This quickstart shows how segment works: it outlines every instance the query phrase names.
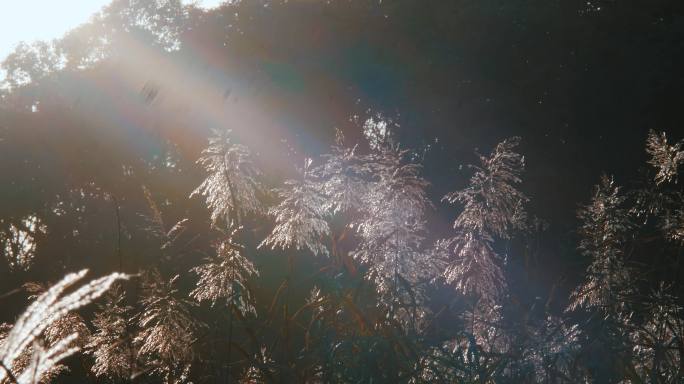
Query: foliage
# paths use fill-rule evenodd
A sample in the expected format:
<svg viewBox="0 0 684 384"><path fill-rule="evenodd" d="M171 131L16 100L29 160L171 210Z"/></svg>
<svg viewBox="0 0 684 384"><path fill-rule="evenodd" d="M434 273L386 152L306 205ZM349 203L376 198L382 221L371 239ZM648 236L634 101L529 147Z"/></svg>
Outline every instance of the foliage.
<svg viewBox="0 0 684 384"><path fill-rule="evenodd" d="M420 175L420 165L405 160L410 152L394 147L379 147L365 159L368 173L374 177L362 199L363 205L362 214L356 223L356 227L359 238L359 243L352 256L368 267L367 275L374 283L383 298L380 302L390 306L394 316L410 318L412 323L423 317L425 309L422 288L427 285L437 276L438 272L421 247L425 237L425 212L431 205L426 194L427 182Z"/></svg>
<svg viewBox="0 0 684 384"><path fill-rule="evenodd" d="M667 292L667 288L662 283L659 288L653 291L645 300L646 309L642 323L632 327L631 337L633 345L636 372L644 382L675 382L682 377L681 366L682 356L681 339L684 328L682 308L675 297Z"/></svg>
<svg viewBox="0 0 684 384"><path fill-rule="evenodd" d="M205 196L207 205L212 212L211 217L214 225L226 224L230 226L240 224L242 216L252 213L260 213L263 209L262 205L258 198L258 193L260 186L258 179L258 170L254 167L249 150L241 145L231 143L229 131L216 131L214 137L210 139L210 144L203 152L198 162L210 174L192 194Z"/></svg>
<svg viewBox="0 0 684 384"><path fill-rule="evenodd" d="M91 370L98 377L106 377L110 379L122 379L131 377L135 369L135 358L136 352L133 347L130 332L131 328L130 319L132 307L124 305L125 298L120 286L118 285L106 295L106 300L93 320L95 331L86 345L86 351L94 356L94 363Z"/></svg>
<svg viewBox="0 0 684 384"><path fill-rule="evenodd" d="M48 290L38 296L35 300L17 320L11 329L4 337L0 346L0 352L2 367L0 374L0 381L7 380L21 384L39 382L44 375L51 376L61 360L76 352L79 348L73 345L79 337L79 333L56 332L54 329L60 321L72 311L78 308L88 304L106 292L115 281L127 276L116 273L94 280L65 295L65 290L72 286L84 277L87 271L83 270L77 273L69 274ZM47 346L40 342L40 335L46 331ZM31 348L29 359L22 359L22 354L26 353ZM53 330L49 331L52 326Z"/></svg>
<svg viewBox="0 0 684 384"><path fill-rule="evenodd" d="M0 283L7 322L17 318L17 287L34 288L43 310L29 314L32 325L2 326L3 382L33 382L38 368L41 381L298 382L659 383L682 381L682 245L684 241L684 198L678 179L683 159L682 142L669 141L664 133L639 131L645 119L660 127L680 110L670 106L679 94L681 58L663 56L679 46L678 5L659 1L636 5L503 2L345 2L237 1L207 12L176 0L116 0L85 24L56 41L22 44L1 64L7 75L0 98L0 152L3 158L0 213ZM100 271L147 271L111 293L97 311L65 312L66 285L48 303L41 283L87 266ZM646 142L647 176L633 181L620 179L643 161L632 152L614 162L623 137ZM462 167L473 147L490 147L498 136L518 135L522 125L529 125L522 156L518 137L502 141L470 167ZM604 177L574 218L575 201L595 179L592 170L607 165L617 178ZM86 349L85 358L56 361L78 347ZM588 93L586 84L600 84L624 97L607 97L600 87ZM611 107L626 124L604 126ZM548 232L535 232L541 226L533 211L552 222ZM499 120L523 122L492 133ZM650 93L624 84L654 84ZM629 30L621 49L612 43Z"/></svg>
<svg viewBox="0 0 684 384"><path fill-rule="evenodd" d="M579 244L579 248L585 256L591 258L591 263L587 270L586 282L575 290L571 295L570 310L583 306L594 307L611 312L620 311L614 307L620 304L630 292L631 284L630 273L622 254L622 248L632 225L627 211L622 206L625 198L619 194L619 189L612 179L604 175L599 185L595 187L595 192L590 204L580 210L578 216L583 222L580 233L583 237Z"/></svg>
<svg viewBox="0 0 684 384"><path fill-rule="evenodd" d="M523 226L519 219L521 206L528 198L515 187L521 182L520 175L524 167L524 157L512 150L519 144L519 138L511 138L498 144L488 157L480 155L480 166L470 166L475 170L468 187L460 191L449 193L442 199L452 204L459 202L465 207L453 223L457 232L455 236L440 243L438 248L450 248L452 253L449 257L448 266L443 275L448 283L455 283L457 289L465 293L474 293L486 300L495 300L505 291L505 280L501 266L502 261L493 248L495 237L506 239L511 236L510 231Z"/></svg>
<svg viewBox="0 0 684 384"><path fill-rule="evenodd" d="M315 255L327 255L328 251L323 240L329 233L329 227L324 218L326 214L323 196L319 191L318 184L312 178L310 168L312 159L307 159L299 180L285 180L285 188L279 190L278 193L282 200L279 204L269 210L269 214L275 218L275 226L272 232L259 246L284 249L292 247L297 251L307 249Z"/></svg>
<svg viewBox="0 0 684 384"><path fill-rule="evenodd" d="M133 341L138 353L138 358L153 367L155 372L170 380L182 380L192 360L193 346L196 337L197 323L189 312L190 302L176 296L178 292L174 286L179 276L174 277L168 281L163 280L158 271L152 270L145 274L142 283L142 295L141 302L143 311L137 315L137 323L139 330Z"/></svg>
<svg viewBox="0 0 684 384"><path fill-rule="evenodd" d="M207 259L207 263L198 266L192 269L199 277L196 288L190 292L190 296L199 302L209 301L214 305L221 303L229 305L234 303L240 312L244 315L248 313L256 313L247 283L249 279L259 275L252 262L242 255L243 248L239 245L233 243L228 239L219 244L216 256Z"/></svg>
<svg viewBox="0 0 684 384"><path fill-rule="evenodd" d="M676 180L679 165L684 162L684 152L681 141L672 145L668 144L665 132L657 133L652 130L649 133L646 145L647 152L651 157L649 164L656 168L658 172L655 177L656 184Z"/></svg>

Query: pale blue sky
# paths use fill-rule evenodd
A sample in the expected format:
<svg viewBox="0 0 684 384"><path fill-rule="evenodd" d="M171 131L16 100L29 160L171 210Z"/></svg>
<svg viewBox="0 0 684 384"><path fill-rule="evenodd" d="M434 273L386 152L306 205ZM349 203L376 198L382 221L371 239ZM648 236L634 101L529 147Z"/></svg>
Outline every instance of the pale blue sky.
<svg viewBox="0 0 684 384"><path fill-rule="evenodd" d="M37 40L49 40L60 37L69 30L87 21L92 15L112 0L0 0L0 62L4 59L20 41L31 42ZM200 0L196 1L186 0L186 3L194 2L204 7L213 7L224 1L218 0Z"/></svg>

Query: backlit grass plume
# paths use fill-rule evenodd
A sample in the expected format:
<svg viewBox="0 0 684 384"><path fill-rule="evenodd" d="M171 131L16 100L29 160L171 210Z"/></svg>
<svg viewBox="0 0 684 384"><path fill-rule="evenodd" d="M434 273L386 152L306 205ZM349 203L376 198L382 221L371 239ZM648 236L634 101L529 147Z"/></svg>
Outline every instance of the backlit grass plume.
<svg viewBox="0 0 684 384"><path fill-rule="evenodd" d="M125 279L126 275L119 273L114 273L94 280L65 295L65 291L81 280L86 275L87 269L79 272L67 274L63 279L37 298L17 320L5 338L0 341L0 382L7 382L21 384L37 383L63 359L78 351L78 347L74 346L74 342L79 336L77 332L69 334L58 340L54 340L48 345L44 345L41 341L41 336L51 325L66 316L69 312L88 304L103 294L116 280ZM30 358L26 359L20 358L26 355L30 348Z"/></svg>

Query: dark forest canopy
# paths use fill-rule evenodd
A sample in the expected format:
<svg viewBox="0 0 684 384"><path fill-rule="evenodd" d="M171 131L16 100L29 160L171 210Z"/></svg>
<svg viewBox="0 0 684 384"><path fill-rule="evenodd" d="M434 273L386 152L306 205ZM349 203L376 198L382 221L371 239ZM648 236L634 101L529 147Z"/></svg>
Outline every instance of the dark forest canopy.
<svg viewBox="0 0 684 384"><path fill-rule="evenodd" d="M684 216L680 166L684 163L684 131L680 115L684 80L684 3L677 1L238 1L207 11L174 0L116 0L87 22L55 41L20 45L1 65L7 75L0 89L0 301L6 309L0 317L0 382L33 383L31 360L79 330L79 336L65 344L83 349L63 362L68 370L46 363L42 379L58 382L283 382L676 383L684 380L683 244ZM57 297L83 277L69 274L86 268L101 278L74 297L81 307L107 290L105 297L77 312L60 312ZM28 326L17 319L30 301L53 309L34 311Z"/></svg>

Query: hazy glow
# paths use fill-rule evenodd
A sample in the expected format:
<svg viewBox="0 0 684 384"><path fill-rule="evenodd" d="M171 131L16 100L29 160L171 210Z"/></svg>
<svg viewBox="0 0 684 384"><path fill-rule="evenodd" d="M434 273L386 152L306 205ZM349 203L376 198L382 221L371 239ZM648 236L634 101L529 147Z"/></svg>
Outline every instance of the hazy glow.
<svg viewBox="0 0 684 384"><path fill-rule="evenodd" d="M87 21L96 12L112 0L71 0L67 1L47 0L0 0L0 60L4 59L16 46L20 41L31 42L38 40L51 40L60 37L73 28ZM194 3L205 8L210 8L223 2L219 0L185 0L184 3Z"/></svg>

